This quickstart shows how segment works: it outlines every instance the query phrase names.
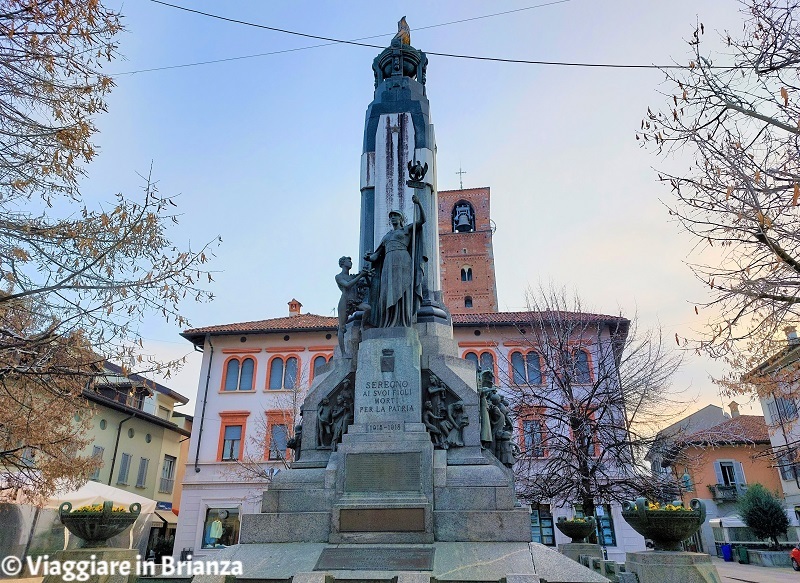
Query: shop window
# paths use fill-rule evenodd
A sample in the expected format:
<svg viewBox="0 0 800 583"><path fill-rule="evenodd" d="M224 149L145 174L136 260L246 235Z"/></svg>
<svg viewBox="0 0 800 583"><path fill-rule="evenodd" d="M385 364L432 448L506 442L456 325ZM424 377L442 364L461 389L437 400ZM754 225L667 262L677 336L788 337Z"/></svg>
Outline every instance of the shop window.
<svg viewBox="0 0 800 583"><path fill-rule="evenodd" d="M226 547L238 544L239 540L240 521L239 519L240 513L238 508L208 508L206 514L203 530L202 548L205 549Z"/></svg>
<svg viewBox="0 0 800 583"><path fill-rule="evenodd" d="M252 357L248 357L241 359L238 357L231 357L226 364L223 391L250 391L254 389L255 361Z"/></svg>
<svg viewBox="0 0 800 583"><path fill-rule="evenodd" d="M531 384L542 384L541 365L541 360L538 352L529 352L523 355L521 352L515 352L511 354L512 378L513 383L518 385Z"/></svg>
<svg viewBox="0 0 800 583"><path fill-rule="evenodd" d="M549 546L555 546L554 524L550 506L545 504L531 505L531 529L532 541L538 543Z"/></svg>
<svg viewBox="0 0 800 583"><path fill-rule="evenodd" d="M472 268L470 267L462 267L461 272L461 281L466 282L468 282L472 281L473 277Z"/></svg>
<svg viewBox="0 0 800 583"><path fill-rule="evenodd" d="M285 358L277 356L272 359L270 364L268 386L270 390L292 389L296 388L298 369L298 359L294 356Z"/></svg>
<svg viewBox="0 0 800 583"><path fill-rule="evenodd" d="M464 355L464 359L468 360L468 361L473 363L477 371L479 363L479 359L477 354L473 352L468 352Z"/></svg>
<svg viewBox="0 0 800 583"><path fill-rule="evenodd" d="M595 508L596 531L595 535L599 544L605 546L616 546L616 538L613 520L611 512L611 506L608 504L597 504ZM582 505L574 505L574 516L577 518L585 518Z"/></svg>

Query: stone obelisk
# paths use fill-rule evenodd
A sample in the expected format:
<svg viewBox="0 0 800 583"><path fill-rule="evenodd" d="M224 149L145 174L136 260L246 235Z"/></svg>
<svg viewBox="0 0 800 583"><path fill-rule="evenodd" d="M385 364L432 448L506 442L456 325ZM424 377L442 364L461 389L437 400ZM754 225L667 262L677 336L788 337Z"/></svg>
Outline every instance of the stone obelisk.
<svg viewBox="0 0 800 583"><path fill-rule="evenodd" d="M441 303L438 244L435 145L425 88L426 56L412 46L403 18L397 38L374 60L375 96L367 111L361 170L360 274L349 276L350 259L343 256L337 282L343 294L341 305L353 308L343 336L346 349L339 349L330 363L318 369L302 408L302 444L291 468L276 475L264 493L261 513L242 516L240 550L230 556L252 557L258 563L248 577L281 578L302 572L302 581L350 580L391 580L402 573L426 573L440 581L501 581L513 574L518 582L538 581L532 558L530 512L515 499L511 449L512 421L498 403L490 378L483 374L480 393L474 365L459 357L449 315ZM482 439L482 429L494 435L495 444ZM487 408L493 408L492 427L487 427Z"/></svg>

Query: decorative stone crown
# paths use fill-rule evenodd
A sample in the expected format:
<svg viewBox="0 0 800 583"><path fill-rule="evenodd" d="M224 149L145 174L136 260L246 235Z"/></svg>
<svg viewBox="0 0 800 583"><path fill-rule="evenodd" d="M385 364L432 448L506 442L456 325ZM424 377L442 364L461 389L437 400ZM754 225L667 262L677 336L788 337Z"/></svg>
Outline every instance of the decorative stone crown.
<svg viewBox="0 0 800 583"><path fill-rule="evenodd" d="M394 39L390 47L386 48L374 59L372 67L375 75L375 82L376 86L386 78L405 76L416 80L424 85L427 60L425 53L409 45L404 44L398 39Z"/></svg>

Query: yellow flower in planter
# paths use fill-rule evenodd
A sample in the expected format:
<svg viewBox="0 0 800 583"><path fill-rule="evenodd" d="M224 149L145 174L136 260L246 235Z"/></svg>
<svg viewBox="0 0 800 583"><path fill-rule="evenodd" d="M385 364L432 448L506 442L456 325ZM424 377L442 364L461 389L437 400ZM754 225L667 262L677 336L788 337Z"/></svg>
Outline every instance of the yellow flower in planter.
<svg viewBox="0 0 800 583"><path fill-rule="evenodd" d="M86 505L78 508L72 511L74 513L85 513L94 512L101 513L103 510L103 504L95 504L91 505ZM124 507L120 506L115 506L112 508L112 512L119 513L127 513L130 511Z"/></svg>
<svg viewBox="0 0 800 583"><path fill-rule="evenodd" d="M692 511L691 508L687 508L680 504L677 505L672 503L667 504L662 507L660 503L654 502L648 502L648 510L653 511Z"/></svg>

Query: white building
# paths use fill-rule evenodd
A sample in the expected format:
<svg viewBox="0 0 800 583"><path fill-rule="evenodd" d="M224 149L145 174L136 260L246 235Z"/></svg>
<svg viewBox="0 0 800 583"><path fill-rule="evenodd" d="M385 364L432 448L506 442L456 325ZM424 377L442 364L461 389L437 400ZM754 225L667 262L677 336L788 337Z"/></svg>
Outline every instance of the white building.
<svg viewBox="0 0 800 583"><path fill-rule="evenodd" d="M260 498L271 472L280 471L290 454L286 445L304 397L317 369L332 358L337 344L337 318L302 313L299 301L289 301L289 316L251 322L204 327L184 332L183 336L204 351L174 554L191 549L196 556L213 554L216 549L238 542L240 514L260 511ZM442 292L453 315L454 335L462 357L494 370L496 381L507 394L513 394L512 385L529 384L551 392L556 373L547 370L530 338L522 333L532 318L528 312L498 312L489 212L489 189L483 189L440 192L439 225L441 253ZM627 333L625 318L582 314L570 314L592 321L601 341L576 339L572 353L576 372L590 387L600 372L602 358L598 352L612 353L622 325ZM619 505L597 500L600 543L606 547L609 557L622 562L626 551L644 550L644 539L633 531L621 517ZM558 516L572 517L582 509L543 502L532 509L532 535L534 541L553 546L570 541L554 527ZM539 456L544 460L550 453L547 444L536 443L540 421L535 411L517 407L517 441L527 458ZM458 212L467 208L469 221L459 220Z"/></svg>

